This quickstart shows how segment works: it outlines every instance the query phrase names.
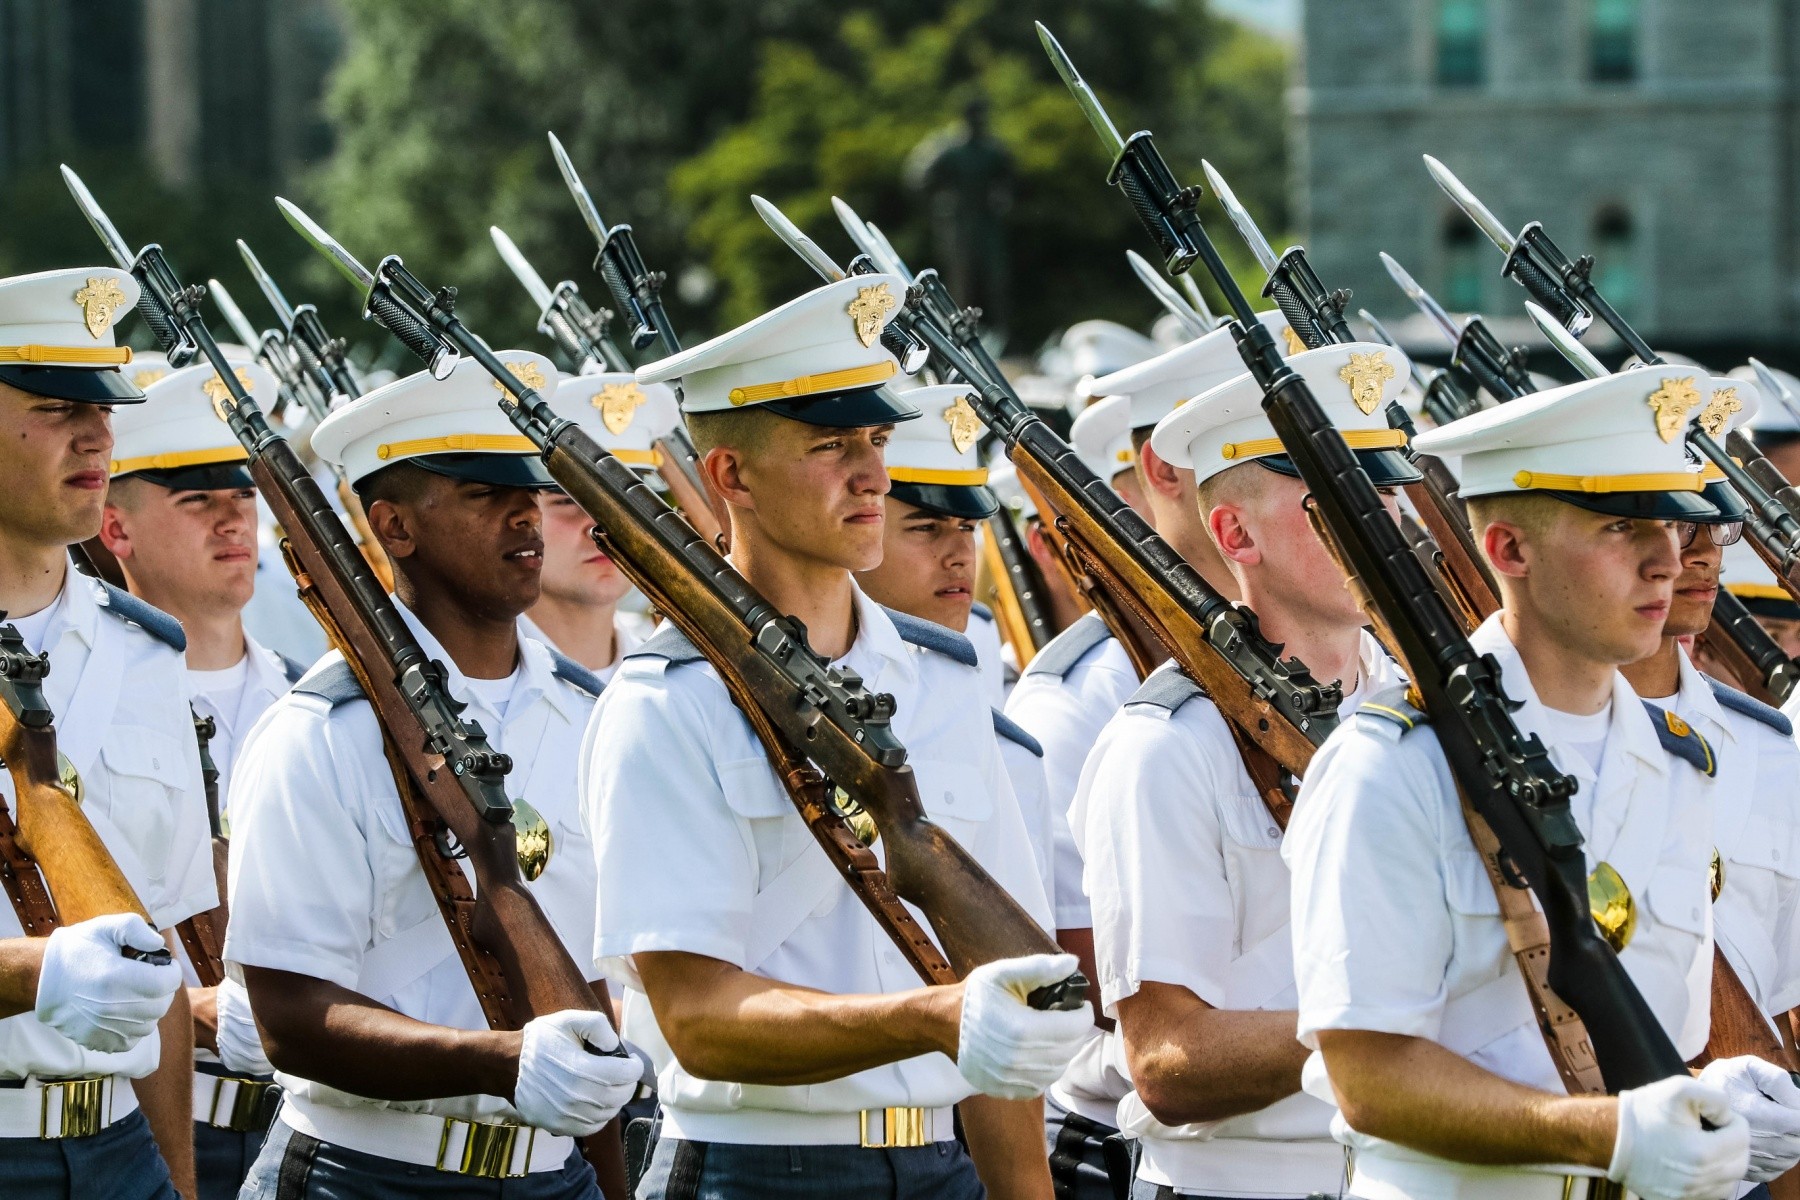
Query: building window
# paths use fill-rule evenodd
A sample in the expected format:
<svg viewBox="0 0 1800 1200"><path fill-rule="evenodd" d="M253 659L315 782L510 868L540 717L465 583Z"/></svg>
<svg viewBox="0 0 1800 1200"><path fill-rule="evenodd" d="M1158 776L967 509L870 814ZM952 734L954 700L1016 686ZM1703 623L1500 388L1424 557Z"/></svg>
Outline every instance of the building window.
<svg viewBox="0 0 1800 1200"><path fill-rule="evenodd" d="M1598 82L1628 82L1637 77L1639 3L1635 0L1589 0L1589 79Z"/></svg>
<svg viewBox="0 0 1800 1200"><path fill-rule="evenodd" d="M1446 214L1443 230L1444 274L1443 301L1447 308L1456 312L1477 312L1482 308L1483 266L1485 242L1475 227L1459 209Z"/></svg>
<svg viewBox="0 0 1800 1200"><path fill-rule="evenodd" d="M1593 226L1596 261L1593 282L1600 292L1628 320L1638 310L1642 299L1639 275L1636 267L1635 228L1629 211L1620 205L1606 205L1597 211Z"/></svg>
<svg viewBox="0 0 1800 1200"><path fill-rule="evenodd" d="M1438 0L1436 35L1436 80L1439 85L1450 87L1473 87L1482 84L1485 78L1484 48L1486 29L1486 0Z"/></svg>

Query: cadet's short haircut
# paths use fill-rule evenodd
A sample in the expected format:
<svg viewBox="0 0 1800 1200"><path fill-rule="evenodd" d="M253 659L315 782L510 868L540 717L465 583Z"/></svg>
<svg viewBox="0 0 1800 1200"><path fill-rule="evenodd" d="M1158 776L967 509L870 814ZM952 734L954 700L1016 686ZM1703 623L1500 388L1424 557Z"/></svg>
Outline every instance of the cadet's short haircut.
<svg viewBox="0 0 1800 1200"><path fill-rule="evenodd" d="M689 430L701 457L722 446L746 452L755 452L766 443L771 422L783 419L758 407L740 409L711 411L686 414Z"/></svg>
<svg viewBox="0 0 1800 1200"><path fill-rule="evenodd" d="M1471 527L1479 544L1487 527L1496 523L1504 523L1517 527L1529 537L1540 534L1552 526L1568 506L1556 497L1539 493L1507 493L1468 498L1466 505Z"/></svg>
<svg viewBox="0 0 1800 1200"><path fill-rule="evenodd" d="M379 499L398 504L412 504L421 499L434 479L443 478L408 461L403 461L381 469L359 481L353 488L366 507Z"/></svg>
<svg viewBox="0 0 1800 1200"><path fill-rule="evenodd" d="M1228 504L1241 505L1258 491L1258 486L1274 473L1256 464L1253 460L1234 465L1199 482L1196 488L1197 506L1203 521L1209 521L1211 511L1220 506Z"/></svg>
<svg viewBox="0 0 1800 1200"><path fill-rule="evenodd" d="M110 480L105 503L127 511L136 511L143 499L142 487L147 483L142 479L127 475Z"/></svg>

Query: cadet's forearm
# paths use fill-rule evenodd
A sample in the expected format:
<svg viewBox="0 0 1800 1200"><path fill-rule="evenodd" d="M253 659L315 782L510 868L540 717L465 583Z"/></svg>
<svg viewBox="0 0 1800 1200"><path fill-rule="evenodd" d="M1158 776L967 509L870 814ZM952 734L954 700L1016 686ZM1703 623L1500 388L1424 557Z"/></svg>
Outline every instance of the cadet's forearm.
<svg viewBox="0 0 1800 1200"><path fill-rule="evenodd" d="M338 985L304 975L258 967L243 968L252 1008L269 1059L277 1068L364 1097L389 1100L413 1100L476 1094L511 1097L516 1083L521 1036L518 1032L454 1029L416 1021Z"/></svg>
<svg viewBox="0 0 1800 1200"><path fill-rule="evenodd" d="M1056 941L1063 950L1077 957L1079 969L1088 980L1099 979L1095 955L1093 930L1089 928L1066 928L1056 930ZM1114 1021L1102 1014L1099 987L1090 987L1088 994L1088 1002L1093 1011L1095 1023L1099 1028L1110 1031L1114 1028Z"/></svg>
<svg viewBox="0 0 1800 1200"><path fill-rule="evenodd" d="M1318 1035L1333 1088L1346 1121L1357 1131L1455 1161L1491 1165L1564 1163L1605 1169L1610 1163L1617 1132L1617 1101L1611 1098L1557 1096L1502 1079L1440 1045L1420 1038L1354 1030L1327 1030Z"/></svg>
<svg viewBox="0 0 1800 1200"><path fill-rule="evenodd" d="M956 1056L962 987L956 985L880 995L836 995L777 983L718 960L680 952L657 952L633 956L661 1030L684 1069L700 1078L752 1084L789 1086L823 1082L934 1051Z"/></svg>
<svg viewBox="0 0 1800 1200"><path fill-rule="evenodd" d="M0 940L0 1019L33 1011L46 939L19 937Z"/></svg>
<svg viewBox="0 0 1800 1200"><path fill-rule="evenodd" d="M133 1081L134 1090L177 1191L187 1200L196 1198L193 1144L193 1028L186 990L178 987L168 1010L158 1024L160 1055L157 1068L149 1076Z"/></svg>
<svg viewBox="0 0 1800 1200"><path fill-rule="evenodd" d="M210 987L186 989L193 1025L193 1046L216 1054L218 1050L217 1040L218 1024L217 989Z"/></svg>
<svg viewBox="0 0 1800 1200"><path fill-rule="evenodd" d="M1151 982L1118 1004L1119 1024L1134 1085L1149 1111L1166 1126L1219 1120L1261 1109L1298 1091L1307 1051L1296 1038L1296 1014L1291 1011L1237 1011L1212 1008L1183 986Z"/></svg>
<svg viewBox="0 0 1800 1200"><path fill-rule="evenodd" d="M1011 1101L976 1094L957 1104L962 1128L977 1173L991 1200L1049 1200L1055 1194L1047 1160L1043 1100Z"/></svg>

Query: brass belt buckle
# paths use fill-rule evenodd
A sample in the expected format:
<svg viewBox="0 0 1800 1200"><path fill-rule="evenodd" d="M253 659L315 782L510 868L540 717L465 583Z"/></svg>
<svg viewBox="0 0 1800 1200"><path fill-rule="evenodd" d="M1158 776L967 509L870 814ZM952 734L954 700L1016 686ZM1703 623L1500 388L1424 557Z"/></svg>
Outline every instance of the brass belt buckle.
<svg viewBox="0 0 1800 1200"><path fill-rule="evenodd" d="M44 1084L41 1096L39 1139L51 1139L91 1136L101 1131L107 1076L58 1081ZM50 1118L52 1093L61 1093L60 1119L56 1130L52 1132Z"/></svg>
<svg viewBox="0 0 1800 1200"><path fill-rule="evenodd" d="M918 1107L891 1107L879 1110L863 1110L859 1113L860 1131L860 1145L864 1148L889 1149L922 1147L928 1143L925 1128L925 1109ZM872 1116L879 1125L872 1140L871 1134Z"/></svg>
<svg viewBox="0 0 1800 1200"><path fill-rule="evenodd" d="M520 1126L508 1124L492 1124L453 1118L445 1118L435 1169L481 1178L519 1178L529 1173L530 1159L536 1132L535 1127L526 1127L528 1135L523 1169L510 1171ZM456 1125L467 1126L468 1132L459 1162L453 1165L445 1165L452 1129Z"/></svg>
<svg viewBox="0 0 1800 1200"><path fill-rule="evenodd" d="M271 1081L239 1077L217 1077L214 1082L213 1095L207 1122L217 1128L233 1132L254 1132L266 1130L271 1123L271 1114L265 1102L276 1085ZM235 1082L238 1087L228 1115L222 1122L219 1115L220 1102L226 1082Z"/></svg>

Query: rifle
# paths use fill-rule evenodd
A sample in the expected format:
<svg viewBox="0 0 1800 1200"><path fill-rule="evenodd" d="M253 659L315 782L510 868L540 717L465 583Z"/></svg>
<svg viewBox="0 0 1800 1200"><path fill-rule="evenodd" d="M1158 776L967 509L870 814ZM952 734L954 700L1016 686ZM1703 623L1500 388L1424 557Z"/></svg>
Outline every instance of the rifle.
<svg viewBox="0 0 1800 1200"><path fill-rule="evenodd" d="M1442 334L1452 349L1451 364L1466 370L1491 395L1501 402L1538 389L1528 373L1525 351L1521 348L1506 349L1488 328L1481 314L1469 314L1460 327L1433 296L1414 280L1391 255L1381 251L1379 256L1393 281Z"/></svg>
<svg viewBox="0 0 1800 1200"><path fill-rule="evenodd" d="M1175 659L1215 702L1230 725L1251 776L1272 815L1283 822L1291 805L1280 785L1280 768L1300 776L1316 747L1336 724L1340 687L1316 682L1297 659L1281 659L1280 648L1262 639L1253 614L1226 601L1078 458L1074 450L1020 400L996 369L991 375L979 364L980 342L970 321L946 330L931 315L927 290L915 288L896 316L954 373L975 388L970 403L986 425L1003 441L1023 480L1043 498L1038 511L1056 513L1055 524L1080 564L1082 575L1097 582L1091 593L1111 628L1142 631L1134 663L1146 646ZM758 213L801 257L827 278L842 277L839 268L773 206L761 201ZM873 270L865 254L853 266Z"/></svg>
<svg viewBox="0 0 1800 1200"><path fill-rule="evenodd" d="M630 371L629 365L607 331L611 311L590 309L572 281L563 281L552 290L504 232L494 225L489 232L503 260L540 307L539 332L548 336L581 371ZM696 530L716 543L723 534L722 514L712 501L698 469L699 453L679 420L671 431L654 442L661 455L657 471Z"/></svg>
<svg viewBox="0 0 1800 1200"><path fill-rule="evenodd" d="M210 752L210 744L217 732L216 722L210 717L203 718L194 711L193 722L200 756L201 772L210 828L213 869L220 902L215 908L192 916L177 925L177 933L203 987L217 987L225 977L222 953L225 929L228 923L227 886L228 844L223 834L219 798L219 770Z"/></svg>
<svg viewBox="0 0 1800 1200"><path fill-rule="evenodd" d="M206 287L236 337L271 371L278 383L278 401L268 414L273 420L288 412L302 412L315 422L322 421L328 412L328 398L316 398L310 383L303 377L301 363L284 337L273 329L258 334L225 286L218 279L208 278Z"/></svg>
<svg viewBox="0 0 1800 1200"><path fill-rule="evenodd" d="M453 289L432 292L393 255L371 272L295 206L278 199L290 222L365 294L368 313L424 361L449 351L477 360L499 383L499 404L518 429L540 447L549 472L596 523L596 540L644 593L708 658L771 756L772 764L813 834L855 893L928 983L952 982L983 962L1056 950L1047 933L925 812L911 767L889 724L894 700L867 692L854 672L834 670L809 648L803 626L773 609L686 521L575 423L559 418L533 388L513 375L455 314ZM1087 982L1078 974L1033 992L1028 1001L1038 1008L1077 1008L1083 1003ZM834 802L839 788L873 821L886 848L886 872L843 819L854 808ZM936 931L941 954L900 901L916 904Z"/></svg>
<svg viewBox="0 0 1800 1200"><path fill-rule="evenodd" d="M443 666L429 660L311 475L238 380L200 314L204 289L183 286L158 244L133 253L77 175L65 166L62 173L76 201L115 261L137 279L170 349L184 344L212 365L231 398L214 404L247 452L250 475L285 533L282 550L306 603L350 665L382 727L384 744L419 858L488 1022L496 1029L517 1029L531 1019L566 1010L605 1010L520 876L513 821L516 809L504 790L511 759L492 749L479 725L459 717L461 706L445 688ZM584 1145L611 1195L625 1196L622 1152L615 1124ZM475 891L450 854L450 837L475 874Z"/></svg>
<svg viewBox="0 0 1800 1200"><path fill-rule="evenodd" d="M1317 519L1399 654L1465 799L1492 830L1515 872L1539 898L1548 927L1547 983L1584 1021L1593 1056L1608 1088L1622 1090L1686 1071L1679 1053L1590 917L1582 836L1569 807L1575 781L1555 770L1540 739L1519 733L1493 657L1478 656L1344 441L1301 379L1286 362L1205 232L1196 212L1198 189L1180 187L1146 130L1124 140L1047 29L1037 26L1054 64L1115 159L1108 180L1120 184L1175 272L1201 260L1226 297L1241 353L1265 392L1264 408L1312 496Z"/></svg>
<svg viewBox="0 0 1800 1200"><path fill-rule="evenodd" d="M999 630L1013 650L1016 664L1021 672L1055 634L1045 600L1044 584L1007 507L1003 506L985 521L985 535L981 543L981 553L990 584L989 602L993 605Z"/></svg>
<svg viewBox="0 0 1800 1200"><path fill-rule="evenodd" d="M1478 411L1481 407L1459 380L1453 368L1427 368L1408 355L1409 370L1414 386L1422 396L1422 409L1440 426ZM1368 309L1358 309L1358 316L1368 325L1378 341L1404 353L1400 343Z"/></svg>
<svg viewBox="0 0 1800 1200"><path fill-rule="evenodd" d="M1396 401L1389 404L1385 413L1390 426L1406 433L1405 455L1423 476L1419 483L1406 485L1405 492L1439 551L1434 563L1443 594L1459 611L1466 630L1472 630L1499 607L1497 587L1475 544L1460 504L1454 500L1459 483L1439 459L1412 450L1416 430L1409 415ZM1273 295L1295 334L1310 348L1356 340L1342 314L1350 295L1346 289L1328 293L1308 261L1304 247L1294 246L1277 259L1263 234L1221 177L1209 164L1202 165L1232 224L1270 275L1263 295Z"/></svg>

